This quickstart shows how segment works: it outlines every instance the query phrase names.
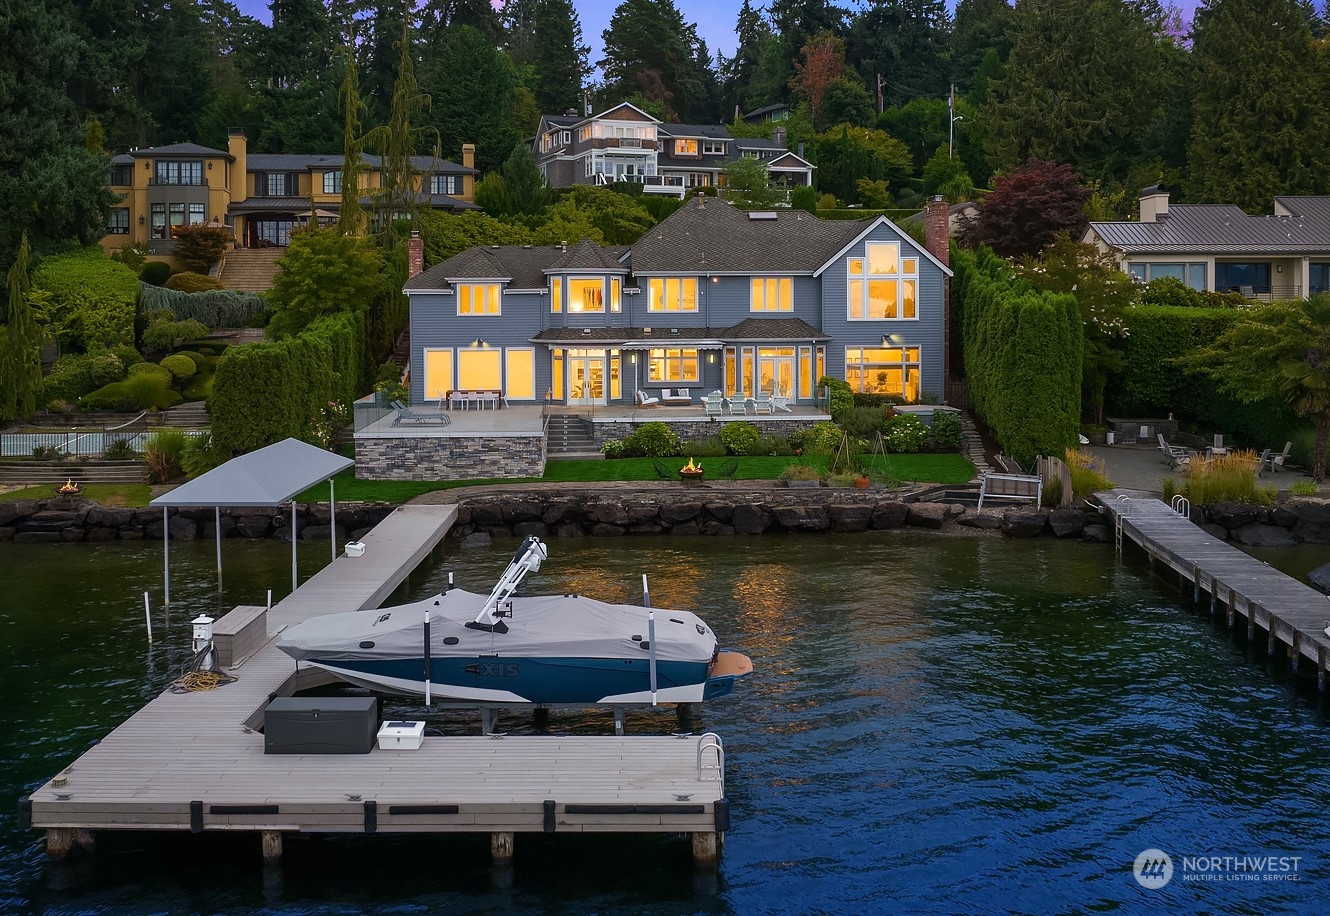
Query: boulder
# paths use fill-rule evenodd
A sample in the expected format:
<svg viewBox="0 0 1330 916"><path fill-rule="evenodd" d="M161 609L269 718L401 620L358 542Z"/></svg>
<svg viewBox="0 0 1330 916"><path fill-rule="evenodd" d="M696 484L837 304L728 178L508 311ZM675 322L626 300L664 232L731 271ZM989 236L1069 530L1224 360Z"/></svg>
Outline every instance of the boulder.
<svg viewBox="0 0 1330 916"><path fill-rule="evenodd" d="M701 534L709 536L731 536L737 533L734 527L717 520L705 521L701 526Z"/></svg>
<svg viewBox="0 0 1330 916"><path fill-rule="evenodd" d="M463 538L461 542L461 547L466 549L481 548L487 548L493 545L493 539L489 533L484 531L477 531Z"/></svg>
<svg viewBox="0 0 1330 916"><path fill-rule="evenodd" d="M1002 510L984 510L972 509L967 511L956 520L959 525L977 529L996 530L1002 526Z"/></svg>
<svg viewBox="0 0 1330 916"><path fill-rule="evenodd" d="M908 504L895 500L879 502L873 508L871 519L871 527L876 530L895 530L904 526L910 509Z"/></svg>
<svg viewBox="0 0 1330 916"><path fill-rule="evenodd" d="M1207 512L1210 521L1231 530L1259 521L1260 507L1245 504L1231 503L1218 503L1208 507Z"/></svg>
<svg viewBox="0 0 1330 916"><path fill-rule="evenodd" d="M794 506L778 506L772 508L771 515L777 525L782 528L789 530L807 530L811 531L826 530L829 524L827 512L823 507Z"/></svg>
<svg viewBox="0 0 1330 916"><path fill-rule="evenodd" d="M1222 541L1228 539L1229 535L1229 529L1217 524L1207 522L1200 525L1203 531L1215 538Z"/></svg>
<svg viewBox="0 0 1330 916"><path fill-rule="evenodd" d="M1112 532L1108 526L1100 524L1087 524L1082 531L1082 539L1087 542L1102 543L1106 544L1112 542Z"/></svg>
<svg viewBox="0 0 1330 916"><path fill-rule="evenodd" d="M86 529L85 541L94 542L101 542L115 540L118 538L118 530L114 528L102 527L94 527Z"/></svg>
<svg viewBox="0 0 1330 916"><path fill-rule="evenodd" d="M478 527L488 527L502 525L504 521L501 501L496 498L486 499L470 504L470 521Z"/></svg>
<svg viewBox="0 0 1330 916"><path fill-rule="evenodd" d="M742 503L734 506L731 522L736 533L741 534L761 534L772 524L772 515L766 508L760 505L748 503Z"/></svg>
<svg viewBox="0 0 1330 916"><path fill-rule="evenodd" d="M252 515L242 517L236 520L236 531L243 537L253 539L266 538L272 526L272 520L269 516Z"/></svg>
<svg viewBox="0 0 1330 916"><path fill-rule="evenodd" d="M578 538L583 537L585 533L580 525L573 522L563 522L553 527L553 532L556 537L563 538Z"/></svg>
<svg viewBox="0 0 1330 916"><path fill-rule="evenodd" d="M1330 543L1330 500L1307 498L1298 500L1289 507L1295 510L1299 517L1292 527L1293 534L1302 541L1321 544Z"/></svg>
<svg viewBox="0 0 1330 916"><path fill-rule="evenodd" d="M1287 507L1280 505L1269 508L1269 523L1286 528L1290 528L1299 520L1299 516Z"/></svg>
<svg viewBox="0 0 1330 916"><path fill-rule="evenodd" d="M667 501L662 503L659 508L658 513L660 520L668 526L673 527L696 518L704 510L701 501L695 500L686 500L682 501Z"/></svg>
<svg viewBox="0 0 1330 916"><path fill-rule="evenodd" d="M668 530L668 534L679 536L695 536L701 534L701 524L696 521L688 521L675 525Z"/></svg>
<svg viewBox="0 0 1330 916"><path fill-rule="evenodd" d="M501 504L505 523L514 526L519 523L542 521L544 508L540 499L533 497L517 497L504 499Z"/></svg>
<svg viewBox="0 0 1330 916"><path fill-rule="evenodd" d="M85 540L86 532L84 528L80 527L70 527L63 529L60 533L61 542L80 542Z"/></svg>
<svg viewBox="0 0 1330 916"><path fill-rule="evenodd" d="M828 507L831 529L838 532L859 532L867 529L873 517L873 506L868 504L853 504L849 505L833 505Z"/></svg>
<svg viewBox="0 0 1330 916"><path fill-rule="evenodd" d="M566 521L576 521L580 513L580 506L576 501L569 499L557 499L549 502L544 509L541 517L547 526L555 526Z"/></svg>
<svg viewBox="0 0 1330 916"><path fill-rule="evenodd" d="M1004 510L1002 529L1004 535L1015 538L1026 538L1038 536L1043 532L1047 522L1048 509L1029 507L1021 507Z"/></svg>
<svg viewBox="0 0 1330 916"><path fill-rule="evenodd" d="M585 515L588 521L613 526L626 526L629 522L629 516L624 506L620 502L602 501L597 501L586 505Z"/></svg>
<svg viewBox="0 0 1330 916"><path fill-rule="evenodd" d="M718 521L728 525L732 522L734 509L733 503L725 501L717 500L715 501L708 501L704 504L704 508L711 517Z"/></svg>
<svg viewBox="0 0 1330 916"><path fill-rule="evenodd" d="M1230 536L1233 541L1248 546L1269 546L1273 547L1294 545L1297 541L1288 529L1274 525L1252 524L1235 529L1230 532Z"/></svg>
<svg viewBox="0 0 1330 916"><path fill-rule="evenodd" d="M533 536L544 539L548 536L549 528L543 521L533 520L516 522L513 526L513 531L515 536L522 538L529 536Z"/></svg>
<svg viewBox="0 0 1330 916"><path fill-rule="evenodd" d="M15 543L36 544L41 544L60 543L62 539L60 531L18 531L13 539Z"/></svg>
<svg viewBox="0 0 1330 916"><path fill-rule="evenodd" d="M908 513L905 521L907 525L932 529L940 529L948 516L946 505L937 503L915 503L908 506Z"/></svg>
<svg viewBox="0 0 1330 916"><path fill-rule="evenodd" d="M135 515L135 510L130 508L94 506L89 511L84 522L89 525L113 528L119 528L133 523Z"/></svg>
<svg viewBox="0 0 1330 916"><path fill-rule="evenodd" d="M0 527L12 526L18 521L28 517L34 510L32 500L19 500L11 502L0 502Z"/></svg>
<svg viewBox="0 0 1330 916"><path fill-rule="evenodd" d="M1087 518L1084 512L1077 509L1052 509L1048 517L1048 525L1055 537L1062 538L1079 536L1087 524Z"/></svg>

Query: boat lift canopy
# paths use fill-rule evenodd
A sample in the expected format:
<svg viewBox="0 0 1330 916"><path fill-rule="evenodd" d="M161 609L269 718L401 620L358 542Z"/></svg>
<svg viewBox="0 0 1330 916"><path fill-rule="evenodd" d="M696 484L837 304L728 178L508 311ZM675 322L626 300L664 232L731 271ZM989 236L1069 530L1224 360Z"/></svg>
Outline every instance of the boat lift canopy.
<svg viewBox="0 0 1330 916"><path fill-rule="evenodd" d="M329 482L329 497L332 510L332 557L337 555L335 503L332 476L353 465L355 461L293 438L288 439L235 458L187 483L151 500L150 506L161 506L163 513L164 573L165 603L169 605L169 512L170 508L211 507L215 509L216 541L219 587L222 573L220 507L279 507L289 502L291 506L292 574L292 591L297 587L296 546L297 540L295 496L324 480Z"/></svg>

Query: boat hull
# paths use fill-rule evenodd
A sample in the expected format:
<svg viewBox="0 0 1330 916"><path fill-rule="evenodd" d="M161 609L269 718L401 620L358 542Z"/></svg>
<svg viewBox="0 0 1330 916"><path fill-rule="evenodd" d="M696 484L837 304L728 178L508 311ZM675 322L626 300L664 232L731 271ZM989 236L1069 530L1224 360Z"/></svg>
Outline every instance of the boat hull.
<svg viewBox="0 0 1330 916"><path fill-rule="evenodd" d="M430 689L431 699L549 705L562 704L639 704L652 702L649 660L634 658L485 657L431 658ZM352 684L379 691L414 696L425 695L424 658L358 659L307 657L304 662L319 667ZM656 666L656 702L699 702L708 698L709 663L690 661L659 661ZM711 687L713 697L729 692L718 684Z"/></svg>

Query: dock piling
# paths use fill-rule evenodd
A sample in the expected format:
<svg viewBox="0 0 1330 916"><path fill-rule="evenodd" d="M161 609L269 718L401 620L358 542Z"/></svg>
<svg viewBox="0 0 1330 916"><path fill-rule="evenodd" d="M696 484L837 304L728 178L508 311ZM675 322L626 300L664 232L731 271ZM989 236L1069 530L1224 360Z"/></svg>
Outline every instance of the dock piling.
<svg viewBox="0 0 1330 916"><path fill-rule="evenodd" d="M282 833L278 831L272 831L264 830L261 835L262 857L265 864L274 865L279 863L282 856L283 846Z"/></svg>
<svg viewBox="0 0 1330 916"><path fill-rule="evenodd" d="M714 832L693 832L692 837L692 847L693 861L695 866L707 868L714 867L718 864L719 852L718 835Z"/></svg>
<svg viewBox="0 0 1330 916"><path fill-rule="evenodd" d="M68 856L72 848L74 839L74 828L48 828L46 832L46 853L49 860L56 861L62 861Z"/></svg>
<svg viewBox="0 0 1330 916"><path fill-rule="evenodd" d="M491 837L491 854L493 862L497 864L508 862L512 860L514 852L514 832L492 832Z"/></svg>

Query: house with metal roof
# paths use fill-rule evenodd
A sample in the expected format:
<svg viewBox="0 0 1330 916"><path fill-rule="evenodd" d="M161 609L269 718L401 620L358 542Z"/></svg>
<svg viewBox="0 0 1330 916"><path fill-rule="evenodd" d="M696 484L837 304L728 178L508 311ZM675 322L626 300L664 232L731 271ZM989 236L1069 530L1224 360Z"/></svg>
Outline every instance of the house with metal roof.
<svg viewBox="0 0 1330 916"><path fill-rule="evenodd" d="M938 199L940 236L924 247L884 217L850 221L825 221L801 210L747 212L716 198L698 195L628 248L601 246L585 239L571 246L497 246L472 248L411 277L404 288L410 302L411 401L438 403L454 390L501 390L510 404L548 402L568 406L628 405L637 395L686 387L693 402L712 390L745 397L778 391L797 403L812 403L818 377L844 378L855 390L898 395L913 402L943 393L945 372L947 251L945 203Z"/></svg>
<svg viewBox="0 0 1330 916"><path fill-rule="evenodd" d="M1117 258L1122 270L1143 282L1171 276L1199 291L1238 292L1249 299L1272 300L1301 298L1330 289L1330 197L1274 197L1272 214L1253 216L1232 204L1170 204L1167 190L1153 185L1142 192L1139 221L1091 222L1082 239Z"/></svg>
<svg viewBox="0 0 1330 916"><path fill-rule="evenodd" d="M766 165L774 185L787 188L812 184L815 166L785 148L785 128L776 128L771 139L734 139L724 125L690 125L665 123L629 103L622 103L603 112L581 116L576 110L542 117L531 147L538 166L551 187L628 182L640 184L646 193L683 197L691 187L723 187L725 167L742 156L757 159Z"/></svg>
<svg viewBox="0 0 1330 916"><path fill-rule="evenodd" d="M111 190L122 198L110 211L108 230L101 244L108 253L126 246L146 244L151 254L168 257L175 249L171 236L175 227L203 223L231 228L240 247L285 247L293 227L314 222L326 225L336 220L341 206L343 157L339 155L250 153L244 131L232 130L225 151L188 142L135 150L113 157L110 178ZM474 145L466 144L461 165L429 156L411 157L419 176L418 202L433 208L451 210L474 209ZM361 182L366 194L380 185L381 165L378 157L367 155Z"/></svg>

